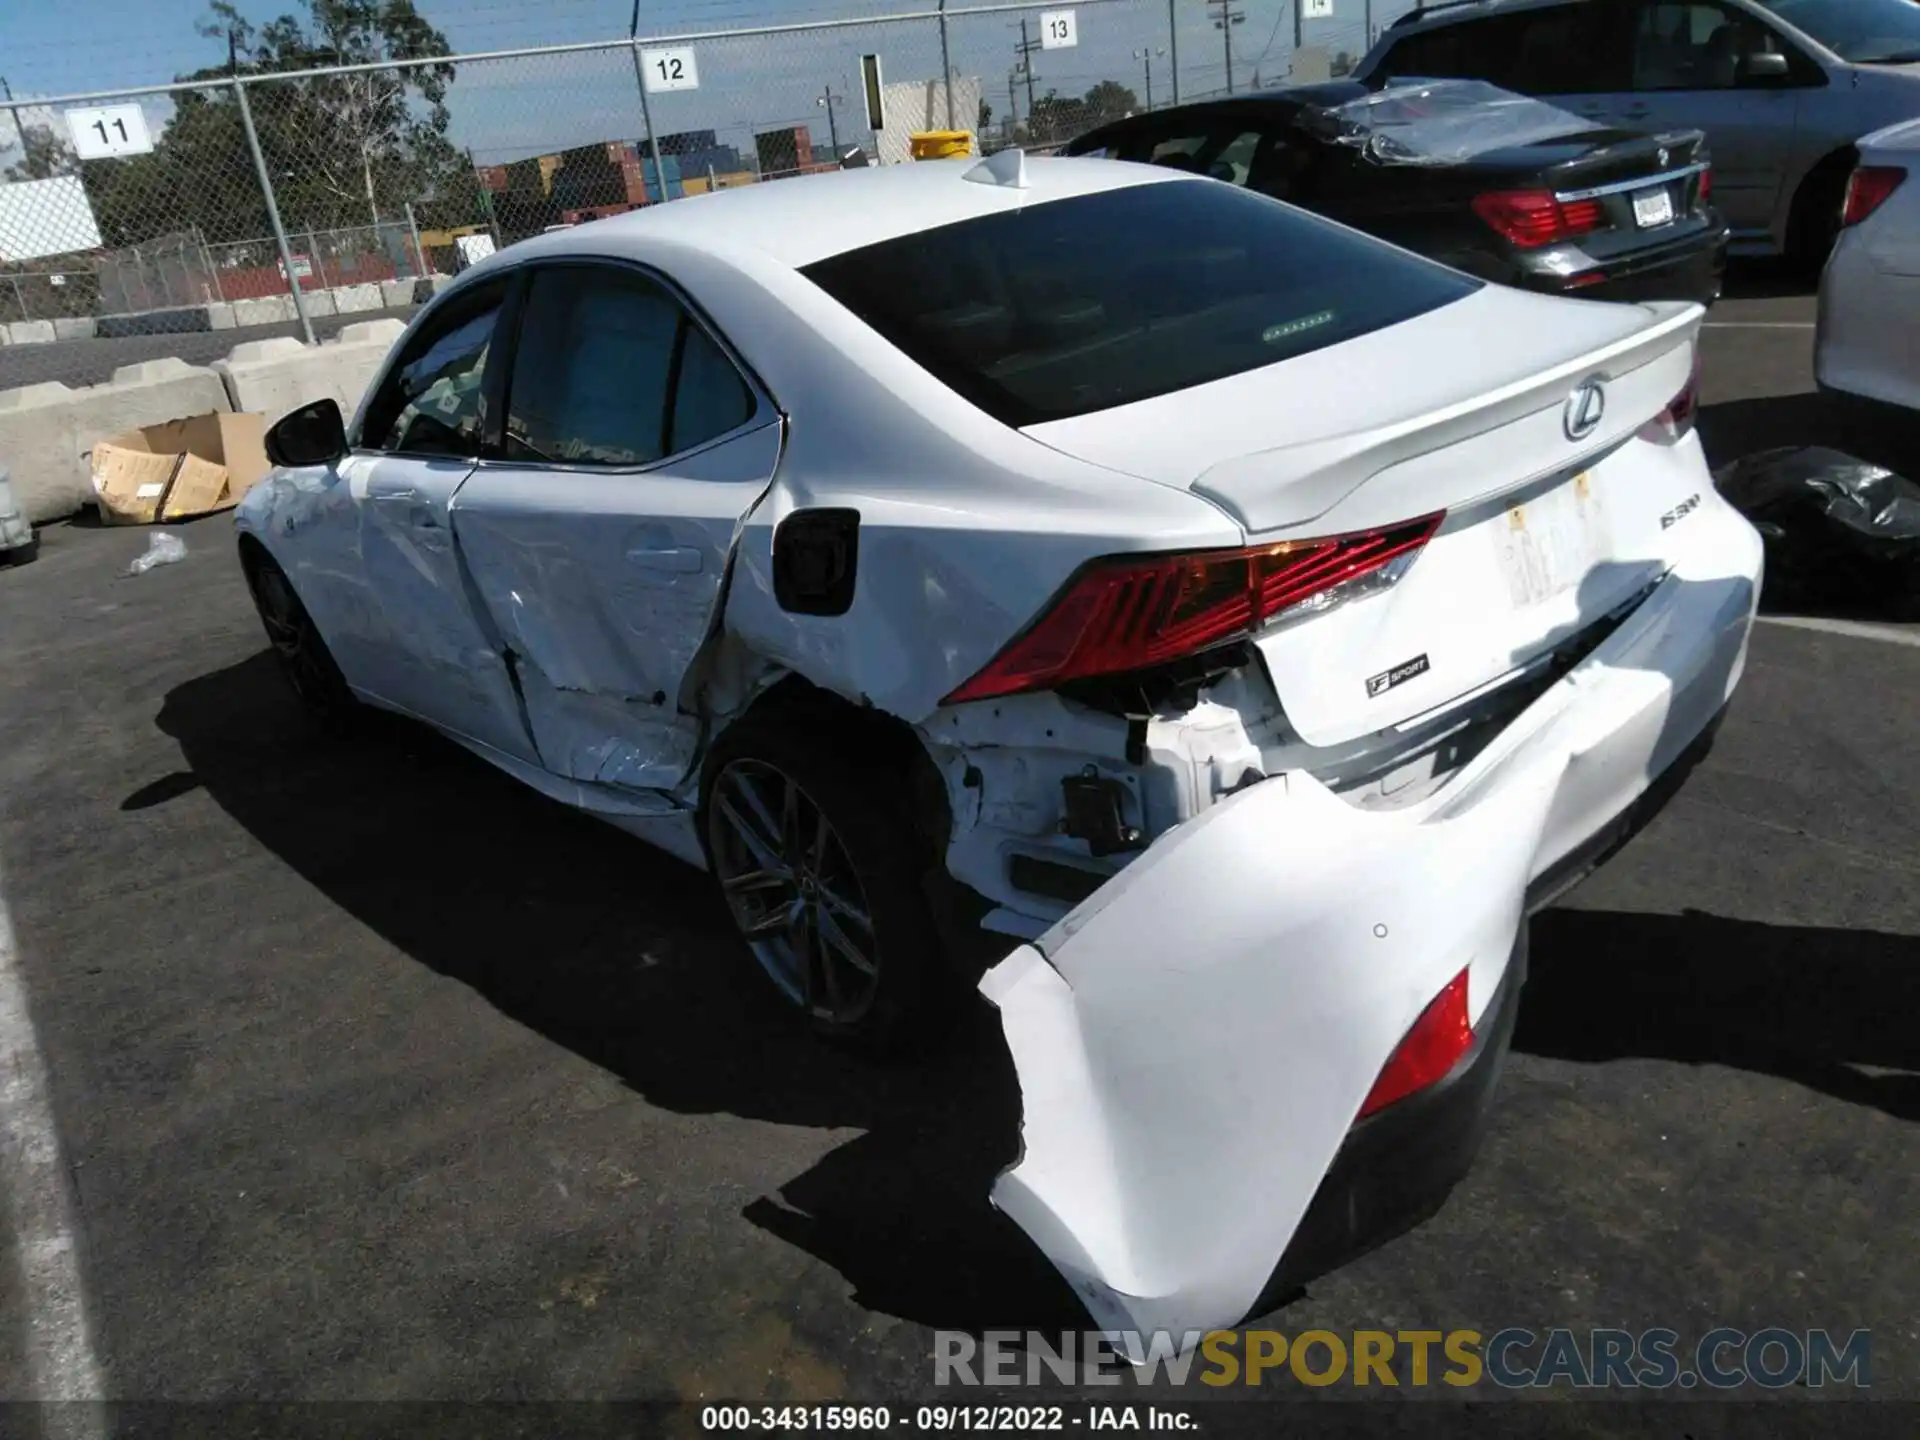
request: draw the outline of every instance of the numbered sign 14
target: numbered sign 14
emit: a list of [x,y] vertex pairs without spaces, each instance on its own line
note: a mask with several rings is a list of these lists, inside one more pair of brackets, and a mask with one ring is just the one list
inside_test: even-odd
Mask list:
[[1073,48],[1077,46],[1076,16],[1072,9],[1042,13],[1040,17],[1041,43],[1043,49]]
[[138,103],[111,106],[75,108],[64,112],[71,142],[78,159],[89,160],[130,156],[149,152],[154,148],[144,114]]
[[693,90],[700,87],[694,49],[690,46],[642,49],[641,56],[646,90],[651,93]]

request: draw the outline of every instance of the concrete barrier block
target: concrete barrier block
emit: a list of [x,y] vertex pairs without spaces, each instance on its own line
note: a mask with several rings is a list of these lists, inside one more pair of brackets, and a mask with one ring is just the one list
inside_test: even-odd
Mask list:
[[299,406],[330,395],[350,417],[357,409],[365,391],[405,326],[395,319],[348,324],[335,339],[312,347],[290,339],[261,340],[237,346],[226,359],[215,364],[234,410],[265,414],[269,425]]
[[234,328],[236,324],[234,306],[229,303],[215,303],[205,307],[208,323],[207,328],[211,331],[220,331]]
[[0,461],[10,472],[17,505],[29,521],[40,524],[78,510],[91,490],[75,427],[73,400],[76,392],[56,381],[0,391]]
[[343,314],[377,310],[383,307],[383,298],[380,285],[376,283],[367,283],[347,286],[335,287],[330,293],[335,305],[336,313]]
[[10,345],[20,345],[53,343],[56,338],[54,322],[47,320],[14,322],[6,326]]
[[302,291],[302,297],[309,320],[333,317],[338,313],[333,291],[321,289]]
[[92,317],[77,317],[53,320],[56,339],[62,341],[94,338],[96,334],[96,323]]
[[380,282],[382,306],[389,309],[408,307],[416,303],[415,297],[417,282],[411,279]]
[[291,322],[297,318],[292,297],[287,294],[232,302],[236,328]]

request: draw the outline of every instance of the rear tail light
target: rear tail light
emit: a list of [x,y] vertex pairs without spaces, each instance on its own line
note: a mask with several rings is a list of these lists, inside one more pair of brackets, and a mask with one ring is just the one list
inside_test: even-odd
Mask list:
[[1534,248],[1563,241],[1600,229],[1605,217],[1599,200],[1559,201],[1551,191],[1541,190],[1487,192],[1475,197],[1471,206],[1483,221],[1519,248]]
[[1685,385],[1659,414],[1642,428],[1640,437],[1667,444],[1675,443],[1691,432],[1697,414],[1700,377],[1700,353],[1696,344],[1689,376]]
[[1699,203],[1703,206],[1710,201],[1712,190],[1712,170],[1708,168],[1700,172],[1697,193]]
[[1863,166],[1855,169],[1849,178],[1842,209],[1841,223],[1843,228],[1859,224],[1876,211],[1906,178],[1906,170],[1900,167],[1882,166]]
[[1144,558],[1122,556],[1092,562],[1077,575],[1030,626],[986,666],[942,701],[948,705],[1052,688],[1072,680],[1144,670],[1244,638],[1280,618],[1321,610],[1395,583],[1444,518],[1437,513],[1390,528],[1323,539],[1290,541],[1247,548]]
[[1462,970],[1421,1013],[1384,1065],[1361,1108],[1358,1119],[1363,1119],[1445,1078],[1473,1046],[1473,1034],[1468,1007],[1468,970]]

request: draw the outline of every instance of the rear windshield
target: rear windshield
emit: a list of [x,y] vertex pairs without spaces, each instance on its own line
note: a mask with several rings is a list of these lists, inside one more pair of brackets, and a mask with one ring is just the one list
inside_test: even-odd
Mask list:
[[1437,309],[1477,290],[1481,283],[1247,190],[1211,181],[1176,179],[1050,202],[939,227],[831,257],[802,272],[935,377],[1004,424],[1023,427],[1145,400],[1318,351]]

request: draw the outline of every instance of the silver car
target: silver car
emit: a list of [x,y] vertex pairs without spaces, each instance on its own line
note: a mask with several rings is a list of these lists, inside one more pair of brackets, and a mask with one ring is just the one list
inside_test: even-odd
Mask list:
[[1374,87],[1409,78],[1478,77],[1630,130],[1705,130],[1715,161],[1713,200],[1731,225],[1733,253],[1786,254],[1816,266],[1832,248],[1858,137],[1920,114],[1920,4],[1912,0],[1468,0],[1415,9],[1385,32],[1354,73]]

